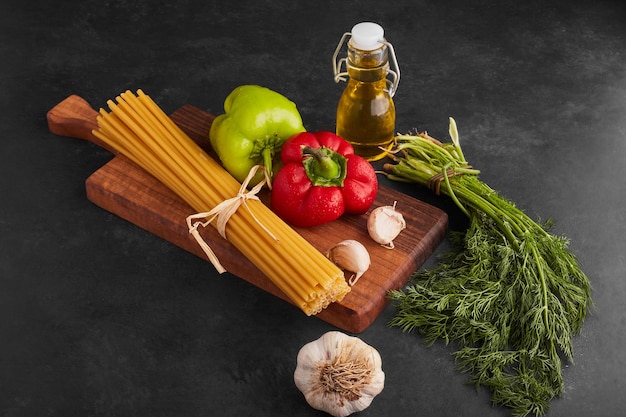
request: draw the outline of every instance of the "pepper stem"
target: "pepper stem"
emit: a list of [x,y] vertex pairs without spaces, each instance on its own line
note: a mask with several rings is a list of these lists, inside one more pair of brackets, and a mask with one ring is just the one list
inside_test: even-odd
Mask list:
[[266,172],[266,174],[265,174],[267,178],[271,178],[273,174],[273,164],[274,150],[272,147],[268,146],[263,148],[261,152],[263,160],[263,165]]
[[254,144],[249,156],[255,165],[260,164],[264,165],[264,175],[268,182],[268,186],[271,188],[270,178],[272,177],[274,168],[273,166],[274,158],[280,150],[282,143],[280,137],[276,134],[275,134],[255,139]]
[[323,147],[319,148],[315,148],[310,146],[303,146],[302,153],[304,158],[303,165],[308,176],[312,184],[316,186],[343,186],[343,182],[346,176],[347,159],[340,154],[328,148]]

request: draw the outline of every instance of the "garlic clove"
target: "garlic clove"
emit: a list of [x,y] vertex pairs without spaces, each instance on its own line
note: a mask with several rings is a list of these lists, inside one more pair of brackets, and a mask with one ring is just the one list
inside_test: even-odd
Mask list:
[[299,390],[303,393],[307,402],[314,408],[328,413],[335,417],[344,417],[367,408],[373,400],[384,388],[385,374],[382,370],[382,361],[378,351],[360,339],[337,331],[331,331],[324,334],[318,339],[303,346],[298,353],[296,369],[294,373],[294,381]]
[[349,239],[340,242],[327,251],[326,256],[334,263],[341,268],[354,274],[348,280],[349,285],[354,285],[358,280],[369,268],[371,263],[371,259],[369,253],[365,247],[358,241]]
[[396,202],[394,202],[393,206],[381,206],[373,210],[369,215],[367,225],[369,235],[376,242],[389,249],[393,249],[395,246],[393,241],[406,227],[406,222],[402,214],[396,210]]

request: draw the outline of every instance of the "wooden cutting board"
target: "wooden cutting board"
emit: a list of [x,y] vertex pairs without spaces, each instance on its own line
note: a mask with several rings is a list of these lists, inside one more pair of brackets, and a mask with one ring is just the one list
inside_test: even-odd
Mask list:
[[[342,240],[355,239],[364,244],[369,251],[372,261],[371,267],[352,288],[351,292],[340,302],[334,303],[315,316],[347,332],[360,333],[373,323],[388,303],[386,295],[389,290],[403,288],[410,276],[432,253],[444,238],[447,231],[448,219],[446,212],[385,186],[381,185],[373,208],[394,203],[406,219],[407,227],[394,242],[396,247],[392,250],[379,246],[368,236],[366,224],[369,212],[360,216],[344,216],[337,221],[313,228],[296,228],[314,247],[323,252]],[[53,108],[47,114],[49,128],[54,134],[88,140],[110,150],[116,156],[86,180],[87,198],[97,205],[166,240],[204,259],[206,255],[189,233],[185,221],[186,217],[194,212],[186,203],[156,179],[122,155],[117,154],[97,139],[91,132],[97,127],[96,120],[97,112],[82,98],[72,95]],[[221,237],[213,227],[207,227],[201,232],[228,272],[288,302],[288,298],[229,242]],[[184,105],[170,116],[186,133],[210,154],[215,157],[208,139],[208,133],[214,116],[192,105]],[[294,314],[304,314],[294,306]],[[261,198],[267,202],[267,194]]]

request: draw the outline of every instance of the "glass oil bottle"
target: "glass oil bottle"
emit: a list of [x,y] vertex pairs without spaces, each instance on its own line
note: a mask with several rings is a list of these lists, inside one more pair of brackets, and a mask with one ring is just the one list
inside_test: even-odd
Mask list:
[[[395,106],[392,98],[396,91],[399,82],[400,74],[393,46],[385,40],[383,27],[373,22],[363,22],[354,26],[350,32],[343,35],[334,53],[333,64],[335,82],[347,80],[347,84],[339,100],[336,118],[336,133],[354,146],[355,153],[372,162],[385,156],[385,149],[392,148],[395,131]],[[343,45],[348,37],[347,56],[338,60]],[[390,68],[389,58],[394,65],[394,69]],[[341,69],[345,63],[345,72]]]

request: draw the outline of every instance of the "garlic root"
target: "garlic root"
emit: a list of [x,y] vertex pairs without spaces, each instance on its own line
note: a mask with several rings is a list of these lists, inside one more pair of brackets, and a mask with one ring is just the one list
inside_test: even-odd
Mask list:
[[381,206],[373,210],[369,215],[367,225],[369,235],[372,239],[386,248],[391,249],[395,247],[393,241],[406,227],[406,222],[402,214],[396,210],[396,202],[394,202],[393,206]]
[[378,351],[358,338],[336,331],[331,331],[324,334],[318,339],[303,346],[300,350],[297,357],[297,364],[294,374],[294,382],[303,395],[310,406],[318,410],[324,411],[335,417],[344,417],[367,408],[384,387],[385,374],[382,370],[382,360]]

